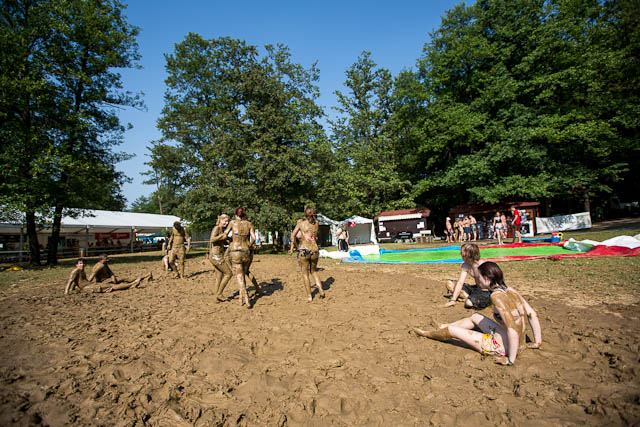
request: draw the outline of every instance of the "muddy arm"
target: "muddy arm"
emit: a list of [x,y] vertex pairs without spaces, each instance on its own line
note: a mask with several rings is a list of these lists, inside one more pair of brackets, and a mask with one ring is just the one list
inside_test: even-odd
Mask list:
[[527,317],[534,336],[534,342],[528,348],[539,348],[542,342],[541,328],[537,314],[533,308],[523,299],[526,313],[527,313]]
[[464,269],[462,269],[458,280],[456,284],[452,295],[450,301],[446,304],[444,305],[447,307],[455,305],[456,301],[459,296],[465,282],[467,275],[467,271]]

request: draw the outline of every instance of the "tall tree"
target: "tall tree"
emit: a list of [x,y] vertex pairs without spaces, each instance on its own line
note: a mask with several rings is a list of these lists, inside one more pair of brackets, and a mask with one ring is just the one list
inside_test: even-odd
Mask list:
[[395,146],[397,139],[390,125],[393,82],[391,74],[387,69],[381,68],[372,60],[370,52],[364,51],[346,72],[346,79],[344,84],[349,91],[345,94],[337,90],[338,103],[337,110],[339,117],[331,122],[334,166],[326,168],[319,190],[324,196],[320,201],[320,208],[331,216],[342,218],[354,214],[371,217],[387,209],[412,206],[408,191],[410,183],[400,178],[395,153]]
[[48,179],[45,169],[45,160],[42,155],[55,136],[51,132],[56,93],[54,83],[48,80],[48,47],[52,36],[51,31],[53,24],[51,5],[47,0],[29,2],[7,1],[0,3],[0,49],[3,53],[0,57],[0,125],[0,204],[12,210],[16,209],[25,213],[31,264],[40,265],[39,244],[37,234],[36,214],[46,211],[49,206],[50,195],[48,186],[41,183]]
[[456,202],[476,201],[493,202],[515,198],[552,198],[582,200],[587,210],[591,196],[607,195],[629,167],[629,159],[616,154],[621,147],[625,153],[637,152],[637,121],[630,112],[638,107],[637,97],[622,98],[619,94],[628,91],[638,93],[637,77],[627,81],[621,76],[633,74],[628,66],[617,67],[625,58],[637,66],[637,37],[623,31],[636,47],[624,48],[616,40],[625,17],[630,21],[629,2],[585,0],[579,1],[526,1],[484,0],[470,6],[460,5],[449,11],[425,48],[416,73],[404,75],[403,86],[410,99],[404,99],[397,123],[410,125],[412,130],[404,137],[408,147],[415,147],[424,159],[410,164],[414,176],[422,178],[413,190],[417,198],[443,200],[452,195]]
[[[121,13],[123,5],[116,0],[62,0],[34,1],[14,0],[3,3],[3,42],[17,37],[19,62],[5,66],[18,68],[14,74],[4,73],[3,87],[15,91],[16,99],[27,99],[27,118],[38,117],[38,124],[18,117],[19,105],[6,104],[6,117],[10,128],[32,129],[30,134],[24,131],[20,138],[13,138],[3,156],[18,155],[10,161],[21,174],[8,178],[9,185],[1,189],[3,196],[9,204],[22,204],[21,209],[26,213],[31,248],[37,247],[37,234],[29,228],[30,216],[36,212],[53,216],[52,236],[47,262],[56,263],[61,219],[65,208],[99,208],[123,207],[124,200],[119,191],[125,177],[115,170],[115,164],[128,156],[111,151],[120,142],[124,128],[118,120],[116,108],[142,105],[137,96],[123,91],[120,75],[113,69],[134,67],[139,57],[135,40],[138,29],[127,24]],[[33,69],[34,87],[47,88],[45,103],[28,102],[35,97],[28,85],[22,85],[21,77],[28,74]],[[15,198],[34,198],[39,203],[28,206]],[[14,195],[21,185],[25,188],[22,196]],[[33,252],[31,262],[40,263]],[[38,133],[37,144],[32,143]]]
[[[287,47],[266,45],[262,57],[258,48],[230,38],[206,39],[196,34],[190,34],[166,57],[168,74],[164,108],[158,123],[163,136],[161,144],[175,145],[182,152],[181,159],[173,162],[181,173],[180,181],[185,196],[178,212],[197,227],[211,227],[221,212],[231,212],[238,206],[245,206],[258,227],[273,230],[289,229],[293,212],[300,211],[311,193],[318,169],[312,155],[323,140],[322,130],[317,120],[323,112],[316,104],[318,72],[315,65],[307,69],[293,62]],[[168,157],[156,145],[152,148],[161,160]]]

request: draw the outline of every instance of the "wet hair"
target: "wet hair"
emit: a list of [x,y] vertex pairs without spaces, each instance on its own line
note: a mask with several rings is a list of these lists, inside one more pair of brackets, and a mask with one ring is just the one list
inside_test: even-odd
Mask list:
[[246,219],[246,213],[244,209],[240,207],[236,209],[235,214],[236,216],[242,220]]
[[478,267],[478,270],[481,275],[489,281],[489,287],[490,291],[505,290],[508,288],[504,282],[503,272],[497,264],[493,262],[485,262]]
[[229,219],[229,216],[225,214],[220,214],[217,219],[216,226],[219,226],[222,220],[225,219]]
[[472,243],[466,243],[461,246],[461,251],[463,258],[467,258],[470,259],[475,262],[476,261],[480,260],[480,256],[479,249],[477,245]]
[[310,223],[315,223],[316,219],[316,212],[314,208],[310,206],[307,206],[304,212],[305,216]]

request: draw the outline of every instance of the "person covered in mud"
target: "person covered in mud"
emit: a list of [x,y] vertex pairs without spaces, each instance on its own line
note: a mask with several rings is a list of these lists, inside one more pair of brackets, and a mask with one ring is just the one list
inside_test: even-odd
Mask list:
[[175,263],[171,265],[169,264],[169,260],[171,257],[172,251],[168,250],[164,257],[162,259],[163,268],[165,272],[174,271],[174,267],[175,268],[177,272],[177,266]]
[[[486,262],[478,267],[479,273],[489,284],[493,306],[493,314],[495,321],[486,316],[476,313],[471,316],[452,323],[440,325],[439,329],[432,331],[427,331],[417,328],[411,329],[415,334],[444,342],[454,339],[459,340],[485,355],[493,355],[498,357],[497,364],[510,365],[514,363],[519,353],[526,348],[540,348],[542,341],[541,327],[536,312],[516,290],[507,286],[504,282],[502,270],[494,262]],[[527,319],[533,333],[533,342],[528,345],[526,341]]]
[[216,302],[222,302],[226,300],[223,297],[223,291],[232,276],[231,263],[225,259],[225,246],[228,242],[228,235],[223,232],[229,223],[229,216],[225,214],[218,216],[216,224],[211,232],[209,244],[209,260],[215,269],[216,282],[214,286],[214,295],[216,298]]
[[[457,299],[464,301],[465,307],[481,310],[487,307],[491,304],[491,299],[488,284],[483,279],[479,273],[478,268],[485,262],[480,259],[479,247],[475,244],[471,243],[466,243],[461,246],[460,252],[463,260],[463,262],[458,280],[455,284],[452,280],[448,280],[446,285],[447,291],[451,293],[450,301],[445,304],[444,307],[450,307],[456,304]],[[465,283],[467,276],[471,276],[475,281],[475,286],[470,285]]]
[[[185,255],[189,252],[191,244],[191,237],[189,233],[178,220],[173,225],[171,236],[168,243],[168,249],[171,254],[169,258],[169,264],[172,265],[177,261],[177,265],[178,277],[182,279],[184,278],[185,264]],[[187,243],[187,247],[185,251],[185,239]]]
[[[71,273],[65,289],[65,295],[77,288],[83,291],[101,293],[128,289],[132,287],[137,287],[143,282],[152,279],[152,274],[150,273],[131,282],[118,279],[108,265],[109,260],[107,254],[102,254],[88,277],[86,275],[84,270],[85,264],[84,259],[79,259],[76,263],[76,267]],[[101,286],[102,282],[111,283],[111,286]]]
[[311,207],[305,207],[305,220],[298,221],[291,235],[291,246],[289,253],[293,253],[295,239],[299,238],[298,253],[298,260],[302,275],[304,287],[307,297],[308,302],[312,302],[311,285],[310,275],[314,278],[315,285],[321,298],[325,297],[321,282],[317,272],[317,265],[319,257],[319,249],[316,241],[319,227],[316,217],[315,209]]
[[251,308],[246,287],[246,276],[252,261],[251,247],[255,239],[255,233],[253,225],[246,218],[246,211],[242,208],[236,208],[235,217],[228,225],[223,234],[226,235],[232,231],[232,240],[229,247],[231,263],[233,272],[236,276],[236,278],[239,288],[239,294],[241,306],[246,304],[247,308]]

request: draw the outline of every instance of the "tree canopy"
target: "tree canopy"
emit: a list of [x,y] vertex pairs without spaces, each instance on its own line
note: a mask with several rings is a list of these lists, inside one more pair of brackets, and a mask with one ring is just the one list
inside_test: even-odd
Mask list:
[[53,217],[54,227],[48,262],[55,263],[60,220],[64,209],[83,208],[119,209],[125,205],[120,189],[126,177],[115,169],[115,163],[129,156],[112,150],[120,142],[124,129],[117,116],[117,108],[142,106],[139,97],[123,90],[120,76],[114,69],[135,67],[139,57],[136,40],[137,29],[127,23],[121,13],[123,5],[115,0],[8,0],[0,4],[0,48],[3,52],[0,61],[0,118],[1,158],[0,203],[8,208],[21,210],[26,216],[32,263],[39,264],[38,242],[35,227],[36,214],[45,219]]

